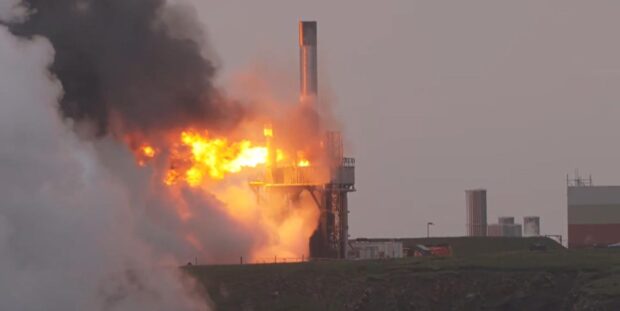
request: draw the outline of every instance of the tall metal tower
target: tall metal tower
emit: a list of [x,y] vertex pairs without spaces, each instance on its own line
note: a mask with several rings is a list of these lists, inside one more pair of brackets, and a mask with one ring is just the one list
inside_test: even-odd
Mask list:
[[[344,157],[343,141],[340,132],[334,131],[328,131],[323,135],[322,148],[324,154],[323,161],[306,167],[292,165],[280,166],[274,161],[268,166],[263,177],[250,183],[256,194],[259,201],[268,201],[270,197],[282,197],[294,207],[303,193],[309,193],[321,214],[316,228],[309,241],[310,258],[346,258],[346,253],[348,241],[348,193],[355,191],[355,159]],[[300,104],[313,108],[318,99],[317,40],[317,23],[313,21],[299,21],[300,70]],[[271,143],[271,136],[278,135],[271,129],[267,129],[268,148],[272,148]]]

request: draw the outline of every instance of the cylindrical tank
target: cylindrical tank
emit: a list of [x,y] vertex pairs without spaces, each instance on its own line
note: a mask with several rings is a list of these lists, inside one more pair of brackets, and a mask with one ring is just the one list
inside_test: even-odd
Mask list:
[[466,193],[467,232],[468,236],[487,236],[487,216],[486,189],[477,189],[475,190],[467,190]]
[[536,216],[526,216],[523,220],[523,235],[527,237],[530,236],[539,236],[540,234],[540,217]]

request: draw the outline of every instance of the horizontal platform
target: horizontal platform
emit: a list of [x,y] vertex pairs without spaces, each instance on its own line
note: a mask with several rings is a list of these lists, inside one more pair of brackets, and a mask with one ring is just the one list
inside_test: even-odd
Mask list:
[[349,192],[356,192],[354,185],[337,185],[321,183],[268,183],[257,181],[253,181],[248,184],[253,187],[276,188],[310,188],[308,187],[317,188],[322,188],[324,189],[330,187],[337,189],[342,190]]

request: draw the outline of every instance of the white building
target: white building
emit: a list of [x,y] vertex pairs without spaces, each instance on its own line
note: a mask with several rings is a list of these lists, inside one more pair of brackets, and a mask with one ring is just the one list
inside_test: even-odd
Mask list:
[[536,216],[526,216],[523,220],[523,234],[525,237],[540,236],[540,217]]
[[403,246],[402,242],[391,240],[383,240],[379,241],[375,240],[358,239],[356,240],[350,240],[349,242],[347,254],[347,259],[372,259],[395,258],[400,258],[404,257]]

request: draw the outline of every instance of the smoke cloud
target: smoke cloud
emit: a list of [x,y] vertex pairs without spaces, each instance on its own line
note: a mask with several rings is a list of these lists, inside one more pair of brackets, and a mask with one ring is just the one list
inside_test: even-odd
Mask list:
[[241,106],[224,98],[213,85],[216,66],[209,55],[202,29],[196,20],[177,4],[172,5],[163,0],[110,0],[106,1],[84,0],[23,0],[20,10],[30,12],[28,19],[14,19],[9,23],[11,32],[20,37],[44,36],[50,41],[56,53],[50,70],[62,84],[64,91],[59,107],[63,116],[79,123],[90,125],[96,136],[102,136],[119,127],[126,131],[137,131],[164,130],[182,125],[195,124],[217,129],[234,125],[242,116]]
[[51,45],[43,38],[35,37],[32,41],[20,40],[10,34],[5,27],[0,27],[0,65],[2,80],[0,87],[0,142],[4,147],[0,149],[0,255],[0,310],[205,310],[204,302],[189,293],[193,285],[180,276],[170,257],[154,257],[152,247],[141,238],[137,231],[128,193],[98,162],[94,145],[78,139],[73,132],[58,116],[55,105],[62,92],[61,86],[46,70],[54,55]]
[[[193,282],[180,275],[176,266],[198,257],[201,263],[236,262],[241,256],[281,254],[280,246],[290,250],[286,256],[301,256],[316,222],[317,212],[313,204],[296,211],[283,206],[268,211],[258,206],[244,175],[223,183],[196,188],[164,186],[162,176],[171,167],[164,156],[140,168],[125,136],[149,136],[156,144],[170,132],[189,127],[232,133],[246,123],[260,123],[253,110],[227,98],[214,85],[216,67],[200,25],[184,7],[161,0],[0,0],[0,103],[0,144],[10,147],[0,149],[0,273],[0,310],[205,310],[204,294],[197,298]],[[299,116],[298,134],[310,137],[319,120],[300,116],[310,113],[290,113]],[[85,128],[98,139],[79,139]]]

